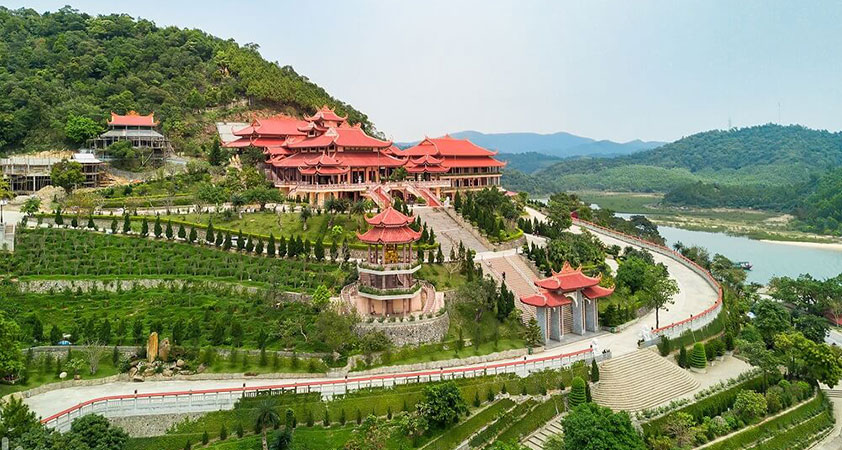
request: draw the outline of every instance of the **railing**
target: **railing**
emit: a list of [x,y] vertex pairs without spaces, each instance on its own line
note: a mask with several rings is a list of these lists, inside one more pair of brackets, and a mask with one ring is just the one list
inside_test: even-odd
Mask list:
[[170,414],[180,412],[202,412],[231,409],[240,398],[289,392],[301,393],[318,392],[327,398],[361,389],[374,388],[388,388],[405,384],[420,383],[512,373],[522,377],[537,371],[567,367],[578,361],[588,362],[595,358],[599,361],[611,358],[610,352],[594,355],[592,347],[580,351],[558,355],[491,364],[473,367],[432,370],[339,379],[297,382],[253,387],[244,387],[109,396],[92,399],[59,412],[41,420],[46,426],[62,431],[68,430],[72,421],[85,415],[95,413],[113,417],[160,414]]
[[592,229],[601,233],[606,234],[622,241],[643,247],[671,258],[681,263],[701,276],[717,293],[717,298],[714,305],[697,314],[692,315],[688,318],[652,330],[652,334],[658,336],[678,337],[684,332],[690,330],[698,330],[710,323],[717,317],[722,308],[723,291],[721,286],[708,271],[680,253],[663,245],[658,244],[586,221],[579,219],[574,219],[574,223],[588,229]]

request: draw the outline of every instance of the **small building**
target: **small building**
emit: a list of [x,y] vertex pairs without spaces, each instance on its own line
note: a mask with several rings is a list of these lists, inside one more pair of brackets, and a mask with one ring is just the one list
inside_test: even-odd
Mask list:
[[130,141],[134,148],[151,150],[150,159],[163,159],[173,151],[170,141],[156,129],[159,123],[154,119],[154,112],[147,115],[141,115],[133,110],[124,116],[111,112],[111,118],[107,123],[107,131],[89,142],[89,147],[100,153],[116,142],[125,141]]
[[374,227],[357,236],[361,241],[368,244],[367,257],[358,264],[359,279],[355,293],[350,299],[357,312],[364,317],[379,316],[403,316],[418,313],[437,312],[441,307],[436,300],[435,289],[430,285],[415,279],[413,274],[421,268],[421,261],[416,260],[412,245],[422,235],[409,226],[414,220],[389,206],[385,210],[371,218],[365,220]]
[[[46,186],[51,185],[51,174],[52,166],[62,160],[62,158],[48,157],[13,156],[6,158],[0,159],[0,170],[4,178],[8,180],[12,191],[17,194],[30,194],[36,192]],[[92,154],[88,153],[75,153],[70,160],[80,163],[82,167],[82,172],[86,177],[81,187],[98,187],[103,179],[103,163]]]
[[539,293],[519,298],[523,304],[535,307],[536,319],[541,330],[541,338],[545,343],[551,340],[559,341],[567,334],[583,335],[587,332],[596,332],[599,328],[597,299],[609,296],[615,289],[599,286],[602,276],[590,277],[584,274],[580,268],[574,269],[566,261],[560,272],[553,272],[551,277],[535,281],[535,285],[539,288]]

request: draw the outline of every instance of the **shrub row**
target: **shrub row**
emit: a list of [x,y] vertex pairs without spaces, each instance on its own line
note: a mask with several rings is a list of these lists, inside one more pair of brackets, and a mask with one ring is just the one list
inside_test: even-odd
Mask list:
[[469,445],[472,448],[480,448],[493,439],[501,432],[523,416],[536,405],[536,401],[531,399],[519,404],[506,414],[501,416],[470,440]]
[[509,399],[501,399],[464,421],[448,430],[438,438],[428,444],[425,448],[432,450],[449,450],[457,447],[462,442],[491,421],[510,410],[514,407],[515,402]]
[[[788,412],[759,425],[736,433],[728,438],[710,445],[706,450],[724,450],[738,448],[745,448],[760,440],[775,436],[785,436],[784,430],[794,431],[790,438],[794,440],[804,436],[800,434],[805,429],[797,430],[792,425],[800,424],[816,416],[826,412],[829,406],[825,396],[821,392],[812,399]],[[810,428],[821,424],[821,419],[817,422],[804,428]],[[765,441],[762,445],[763,449],[770,448]],[[778,443],[783,443],[787,440],[782,438]]]
[[504,442],[515,440],[519,440],[523,437],[537,430],[551,419],[565,410],[564,395],[555,395],[546,401],[540,404],[504,431],[498,436],[497,441]]
[[762,375],[758,375],[730,388],[700,400],[663,416],[642,424],[643,433],[645,437],[656,436],[664,433],[664,425],[669,421],[671,416],[680,413],[686,413],[691,415],[697,423],[701,422],[705,416],[714,417],[721,414],[731,408],[739,391],[744,390],[752,390],[761,393],[765,393],[769,386],[778,380],[768,380]]
[[184,206],[196,204],[196,199],[194,195],[186,194],[172,196],[164,195],[156,195],[137,197],[121,197],[105,199],[101,207],[104,208],[121,208],[126,206],[135,208],[150,207]]
[[822,431],[834,425],[834,419],[832,414],[826,410],[821,413],[783,432],[778,434],[762,443],[762,449],[767,450],[790,450],[806,448],[822,436]]

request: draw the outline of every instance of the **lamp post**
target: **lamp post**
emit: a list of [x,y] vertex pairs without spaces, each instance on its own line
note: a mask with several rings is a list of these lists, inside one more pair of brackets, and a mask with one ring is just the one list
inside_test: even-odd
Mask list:
[[4,223],[3,212],[3,207],[9,202],[5,199],[0,199],[0,223]]

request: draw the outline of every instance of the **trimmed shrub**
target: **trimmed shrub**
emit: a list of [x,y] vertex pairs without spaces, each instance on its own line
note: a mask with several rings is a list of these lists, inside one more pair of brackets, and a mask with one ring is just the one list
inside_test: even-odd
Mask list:
[[671,341],[668,336],[662,336],[659,341],[657,345],[661,356],[666,356],[670,354],[672,349]]
[[[598,382],[600,378],[599,368],[597,364],[595,358],[593,361],[592,359],[591,370],[591,381],[594,382]],[[563,383],[560,388],[563,389]]]
[[699,369],[705,369],[707,361],[705,347],[703,343],[700,342],[695,344],[689,358],[689,363],[691,367]]
[[586,384],[584,380],[580,377],[575,377],[572,382],[571,387],[571,391],[568,400],[571,409],[576,406],[585,403],[587,399],[586,388]]
[[680,367],[684,368],[688,368],[688,356],[687,352],[686,347],[682,346],[679,351],[679,353],[677,357],[677,362]]

